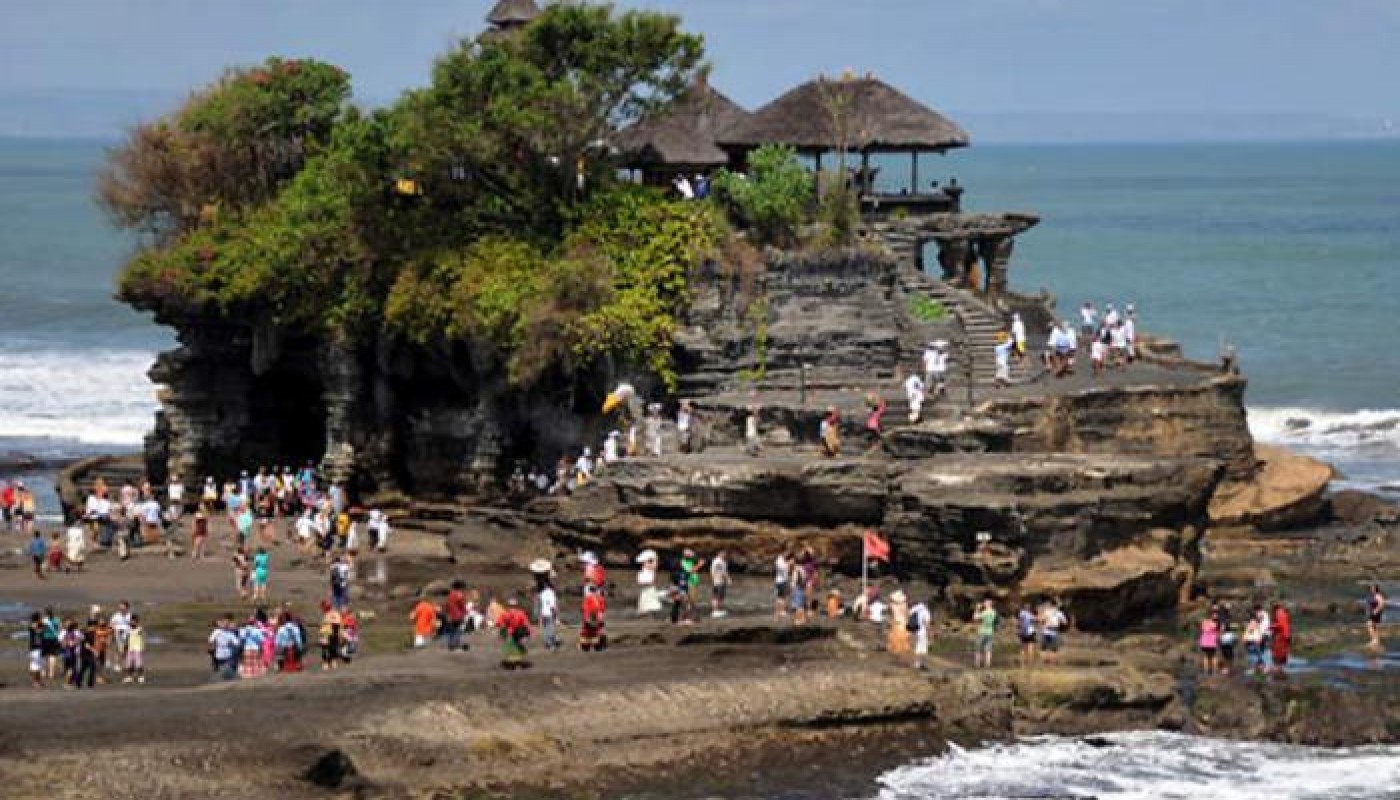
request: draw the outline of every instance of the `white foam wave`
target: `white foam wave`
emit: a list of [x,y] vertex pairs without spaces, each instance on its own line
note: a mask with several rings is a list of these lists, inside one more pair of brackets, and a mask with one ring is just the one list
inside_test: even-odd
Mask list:
[[0,351],[0,437],[65,439],[91,444],[139,445],[151,426],[156,405],[156,388],[145,375],[156,355],[142,350],[72,350]]
[[1384,409],[1337,412],[1295,407],[1248,408],[1248,419],[1252,434],[1258,440],[1270,443],[1331,450],[1400,451],[1400,409]]
[[1102,800],[1240,800],[1267,797],[1273,800],[1352,800],[1400,797],[1400,746],[1328,749],[1217,740],[1161,732],[1117,733],[1089,741],[1054,737],[1036,737],[1016,743],[969,749],[953,748],[943,757],[896,769],[880,778],[879,800],[940,800],[944,798],[1095,798]]

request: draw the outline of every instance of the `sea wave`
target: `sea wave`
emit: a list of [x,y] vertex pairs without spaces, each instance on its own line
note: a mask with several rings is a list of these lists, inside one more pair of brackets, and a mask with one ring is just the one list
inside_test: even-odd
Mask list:
[[18,350],[0,351],[0,438],[30,440],[47,438],[88,444],[139,445],[150,427],[157,404],[155,385],[145,376],[156,356],[152,352],[132,350]]
[[945,756],[895,769],[880,778],[879,800],[939,800],[946,798],[1096,798],[1100,800],[1202,800],[1229,800],[1266,797],[1276,800],[1347,800],[1400,798],[1400,747],[1388,746],[1330,749],[1219,740],[1161,732],[1133,732],[1081,739],[1038,737],[974,749],[952,747]]
[[1338,412],[1296,407],[1248,408],[1249,427],[1255,438],[1263,442],[1323,449],[1376,451],[1391,450],[1400,451],[1400,409],[1378,409]]

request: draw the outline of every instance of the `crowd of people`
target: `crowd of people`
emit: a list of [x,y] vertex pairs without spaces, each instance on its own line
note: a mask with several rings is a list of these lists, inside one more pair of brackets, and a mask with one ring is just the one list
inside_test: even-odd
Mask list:
[[83,622],[73,616],[62,617],[52,608],[32,613],[27,630],[28,669],[32,685],[36,688],[59,685],[70,689],[89,688],[119,677],[123,683],[146,683],[145,654],[148,642],[146,630],[139,615],[132,613],[129,602],[122,601],[110,616],[105,615],[101,607],[93,605]]

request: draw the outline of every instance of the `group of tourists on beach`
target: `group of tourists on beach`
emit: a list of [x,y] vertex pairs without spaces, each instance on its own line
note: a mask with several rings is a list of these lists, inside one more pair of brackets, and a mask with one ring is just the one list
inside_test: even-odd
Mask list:
[[[212,673],[219,680],[254,679],[270,673],[294,673],[302,671],[311,641],[306,624],[294,611],[290,604],[284,604],[271,613],[264,606],[258,606],[239,623],[232,613],[214,621],[206,642]],[[332,597],[321,601],[315,641],[323,670],[333,670],[353,660],[359,646],[359,618],[333,591]]]
[[36,688],[59,686],[72,689],[93,688],[96,684],[108,682],[108,675],[120,676],[123,683],[146,683],[145,658],[147,634],[139,614],[132,614],[129,602],[121,601],[110,616],[105,615],[101,607],[94,604],[83,622],[74,617],[61,617],[52,607],[31,614],[27,631],[28,669],[32,685]]
[[1288,662],[1293,639],[1291,618],[1285,606],[1279,601],[1272,602],[1267,608],[1263,605],[1254,605],[1242,624],[1234,619],[1229,603],[1217,601],[1211,603],[1208,611],[1198,625],[1197,646],[1201,655],[1200,672],[1205,675],[1228,675],[1235,671],[1237,653],[1242,644],[1245,656],[1245,670],[1257,674],[1268,672],[1282,673]]

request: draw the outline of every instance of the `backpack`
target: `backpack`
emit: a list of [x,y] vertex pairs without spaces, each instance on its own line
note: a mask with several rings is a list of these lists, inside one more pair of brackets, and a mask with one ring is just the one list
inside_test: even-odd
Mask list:
[[905,626],[906,631],[910,633],[917,633],[920,629],[920,625],[916,616],[910,614]]

